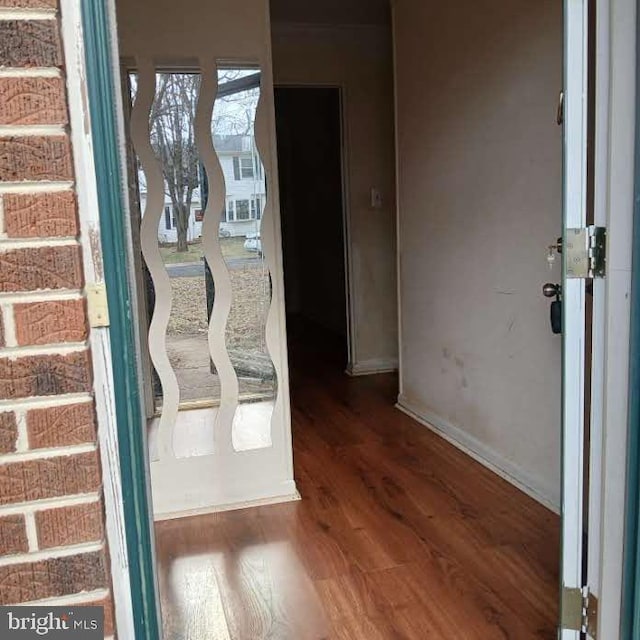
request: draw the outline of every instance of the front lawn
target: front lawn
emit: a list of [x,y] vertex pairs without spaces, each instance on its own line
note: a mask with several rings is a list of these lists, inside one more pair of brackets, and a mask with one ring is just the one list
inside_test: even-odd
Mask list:
[[[177,252],[175,243],[170,244],[166,243],[160,245],[160,251],[164,264],[173,264],[195,262],[199,262],[203,257],[202,241],[199,239],[189,243],[189,251],[185,252]],[[240,237],[219,238],[224,258],[255,258],[257,253],[248,251],[244,247],[245,237],[239,236]]]

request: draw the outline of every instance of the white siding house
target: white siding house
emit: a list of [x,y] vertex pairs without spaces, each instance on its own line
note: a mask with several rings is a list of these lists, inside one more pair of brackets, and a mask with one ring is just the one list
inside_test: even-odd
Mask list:
[[[229,136],[214,136],[214,144],[219,157],[224,176],[226,189],[226,206],[222,215],[219,235],[223,237],[245,237],[252,234],[258,234],[266,197],[264,170],[251,135],[233,135]],[[165,209],[158,226],[158,238],[161,243],[176,243],[177,239],[175,212],[168,194],[165,198]],[[200,188],[196,189],[192,199],[187,236],[188,241],[197,240],[202,234],[203,208]],[[142,190],[144,184],[141,179],[141,206],[143,211],[146,199],[146,191]]]

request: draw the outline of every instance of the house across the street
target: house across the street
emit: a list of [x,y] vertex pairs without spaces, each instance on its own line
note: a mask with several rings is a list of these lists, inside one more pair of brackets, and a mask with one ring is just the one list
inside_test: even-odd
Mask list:
[[[261,220],[266,200],[264,170],[252,135],[214,135],[214,143],[224,175],[226,190],[226,206],[222,214],[219,235],[223,237],[243,237],[259,233]],[[158,224],[158,242],[169,244],[177,243],[177,223],[175,209],[168,194],[165,197],[164,214]],[[202,189],[195,189],[193,195],[190,210],[187,233],[187,241],[191,242],[201,238],[205,207],[202,197]],[[146,191],[141,191],[141,207],[143,211],[146,203]]]

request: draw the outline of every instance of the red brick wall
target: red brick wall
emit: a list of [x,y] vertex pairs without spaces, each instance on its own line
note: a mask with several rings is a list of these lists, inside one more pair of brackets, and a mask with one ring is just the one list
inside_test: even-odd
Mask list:
[[96,426],[82,264],[72,150],[69,132],[63,65],[63,52],[56,0],[0,0],[0,605],[45,600],[51,603],[98,603],[106,606],[107,636],[114,634]]

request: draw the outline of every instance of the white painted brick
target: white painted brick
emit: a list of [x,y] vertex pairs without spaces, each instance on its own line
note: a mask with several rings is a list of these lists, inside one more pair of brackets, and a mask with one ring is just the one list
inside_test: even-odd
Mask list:
[[18,451],[0,456],[0,466],[11,463],[47,459],[93,452],[97,450],[97,445],[93,443],[74,445],[62,447],[38,449],[27,451]]
[[17,430],[16,453],[28,451],[29,449],[28,432],[26,422],[26,411],[23,409],[16,409],[14,412],[17,426]]
[[0,78],[53,78],[62,77],[62,72],[59,68],[53,67],[36,67],[26,68],[0,67]]
[[66,134],[66,128],[62,125],[0,125],[0,137],[13,137],[36,136],[61,136]]
[[88,393],[75,393],[55,396],[41,396],[18,399],[8,399],[0,401],[0,410],[4,411],[11,410],[45,408],[65,406],[78,403],[89,402],[92,400],[92,395]]
[[31,601],[30,605],[40,605],[61,606],[79,604],[83,604],[92,601],[99,601],[109,597],[110,593],[107,589],[98,589],[100,590],[86,591],[81,593],[64,596]]
[[87,350],[88,343],[84,342],[76,343],[61,343],[56,345],[40,346],[8,347],[0,349],[0,356],[8,359],[16,360],[22,357],[35,356],[40,356],[69,355]]
[[15,326],[15,322],[13,310],[13,305],[4,303],[6,304],[0,304],[0,308],[2,313],[3,324],[4,330],[5,348],[10,348],[17,347],[17,340]]
[[9,239],[3,239],[0,243],[0,252],[5,252],[18,249],[29,249],[48,248],[70,246],[80,246],[79,241],[74,237],[69,237],[65,238],[31,238],[19,239],[15,238]]
[[31,563],[51,559],[68,557],[85,553],[90,553],[103,550],[106,546],[101,542],[99,543],[85,543],[48,550],[36,551],[32,553],[24,553],[0,557],[0,567],[26,563]]
[[34,513],[30,513],[25,513],[25,524],[26,532],[28,543],[29,553],[36,553],[39,549],[37,530]]
[[52,20],[56,18],[56,13],[55,9],[14,8],[2,7],[0,10],[0,21],[9,20]]
[[73,182],[67,181],[23,181],[21,182],[7,182],[0,184],[0,194],[4,193],[19,194],[28,194],[67,191],[73,188]]
[[94,503],[100,500],[100,494],[96,492],[92,493],[72,495],[33,501],[0,506],[0,516],[34,513],[38,511],[56,508],[75,506]]
[[20,292],[0,293],[0,303],[33,303],[51,301],[61,301],[76,300],[84,297],[83,292],[79,290],[73,290],[58,289],[54,290],[46,290],[30,292]]

